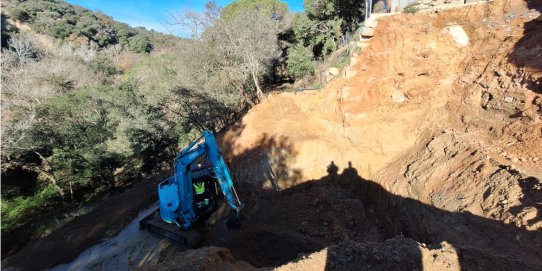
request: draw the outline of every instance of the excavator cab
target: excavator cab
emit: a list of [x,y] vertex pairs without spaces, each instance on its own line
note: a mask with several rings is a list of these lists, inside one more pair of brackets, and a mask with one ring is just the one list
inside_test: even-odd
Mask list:
[[218,204],[219,195],[218,190],[216,184],[216,180],[212,176],[212,171],[208,167],[201,164],[197,164],[191,169],[193,178],[192,184],[193,188],[193,208],[196,216],[196,220],[206,220],[210,215],[216,211]]

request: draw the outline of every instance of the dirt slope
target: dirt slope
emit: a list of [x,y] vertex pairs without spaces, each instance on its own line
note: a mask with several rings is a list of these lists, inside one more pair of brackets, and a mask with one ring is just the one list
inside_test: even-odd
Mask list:
[[[326,174],[325,170],[331,164],[345,169],[350,162],[362,177],[374,181],[397,197],[416,201],[410,205],[401,200],[390,201],[401,211],[392,212],[401,217],[402,222],[389,217],[395,231],[421,242],[436,244],[443,241],[449,242],[467,258],[460,263],[464,267],[482,266],[503,269],[508,259],[540,267],[542,252],[542,100],[542,6],[541,1],[496,1],[434,13],[404,14],[380,19],[370,46],[356,58],[348,71],[356,74],[335,80],[323,90],[298,94],[285,93],[271,96],[248,113],[244,119],[224,135],[222,143],[237,180],[251,183],[262,189],[284,189]],[[389,212],[389,206],[376,206],[377,213]],[[403,102],[396,98],[402,94],[407,98]],[[467,39],[456,33],[464,31]]]
[[542,4],[539,0],[526,2],[513,0],[491,2],[433,13],[403,14],[380,19],[369,46],[353,60],[346,76],[333,81],[323,90],[298,94],[286,93],[271,96],[254,108],[221,138],[221,145],[246,203],[245,220],[240,230],[226,231],[210,224],[207,245],[227,247],[234,257],[257,267],[276,267],[283,270],[542,270],[542,47]]
[[[522,146],[536,147],[531,151],[541,151],[539,144],[533,144],[539,135],[540,115],[540,64],[535,56],[539,55],[538,10],[529,11],[522,1],[510,2],[498,1],[443,12],[436,14],[403,14],[381,19],[369,47],[354,61],[355,76],[334,81],[323,90],[298,94],[286,93],[271,96],[248,113],[223,139],[223,147],[237,170],[237,179],[257,182],[266,187],[271,187],[270,179],[274,179],[285,187],[295,182],[319,177],[325,174],[324,170],[331,161],[344,168],[349,161],[366,176],[376,173],[398,156],[416,144],[423,132],[432,133],[448,129],[464,129],[465,122],[446,123],[457,117],[465,116],[463,121],[487,121],[493,132],[502,134],[502,129],[511,125],[526,127],[534,124]],[[460,46],[449,33],[450,26],[461,26],[469,37],[468,46]],[[405,103],[393,103],[391,96],[397,91],[403,92],[407,99]],[[264,169],[270,166],[276,176],[270,178]],[[261,166],[253,167],[255,156],[260,162]],[[480,134],[487,134],[491,132],[480,127]],[[542,165],[534,162],[530,166]]]

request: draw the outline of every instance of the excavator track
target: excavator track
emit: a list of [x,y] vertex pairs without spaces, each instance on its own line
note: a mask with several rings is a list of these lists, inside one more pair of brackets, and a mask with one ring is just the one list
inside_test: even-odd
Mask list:
[[145,229],[149,231],[160,235],[172,240],[186,245],[193,248],[197,247],[201,239],[201,235],[198,231],[191,229],[185,231],[181,229],[176,225],[172,223],[167,223],[162,220],[159,213],[159,210],[157,210],[151,214],[140,221],[140,229]]

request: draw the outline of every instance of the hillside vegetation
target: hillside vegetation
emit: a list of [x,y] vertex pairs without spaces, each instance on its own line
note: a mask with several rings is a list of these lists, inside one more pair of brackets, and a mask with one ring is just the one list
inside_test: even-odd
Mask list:
[[2,245],[6,256],[21,248],[29,240],[45,236],[71,218],[85,212],[85,206],[96,199],[123,189],[134,182],[167,169],[176,152],[197,134],[206,129],[218,131],[240,118],[244,112],[263,99],[272,84],[296,80],[312,76],[315,60],[324,58],[336,49],[343,34],[356,28],[361,20],[364,8],[361,1],[337,1],[323,5],[321,1],[305,0],[306,12],[291,15],[286,4],[277,0],[239,0],[222,9],[212,2],[207,3],[205,12],[186,10],[171,17],[171,21],[190,35],[189,39],[167,35],[140,27],[136,28],[115,21],[109,16],[57,0],[37,0],[33,1],[3,1],[2,9]]

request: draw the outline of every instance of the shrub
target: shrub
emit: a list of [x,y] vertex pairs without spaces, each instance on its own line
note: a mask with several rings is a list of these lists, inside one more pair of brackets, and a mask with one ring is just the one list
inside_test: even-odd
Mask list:
[[298,44],[288,50],[288,54],[287,67],[289,74],[295,78],[300,78],[314,74],[314,69],[315,69],[313,61],[313,54],[311,49]]
[[96,73],[100,73],[105,75],[108,76],[114,75],[119,73],[118,69],[115,66],[111,59],[104,57],[99,57],[89,64],[90,69]]
[[131,51],[138,53],[147,53],[151,52],[152,48],[152,45],[149,37],[143,34],[138,34],[129,40],[129,47]]
[[38,212],[45,209],[52,201],[58,200],[59,196],[58,190],[53,185],[48,185],[32,196],[15,198],[13,201],[9,201],[2,199],[2,226],[1,231],[4,233],[11,231],[33,217]]
[[405,13],[412,13],[412,14],[417,12],[418,10],[418,8],[416,6],[410,5],[406,7],[405,7],[403,11]]
[[24,10],[19,8],[13,8],[15,9],[11,10],[11,17],[16,20],[23,22],[28,22],[28,21],[30,18],[29,14]]

